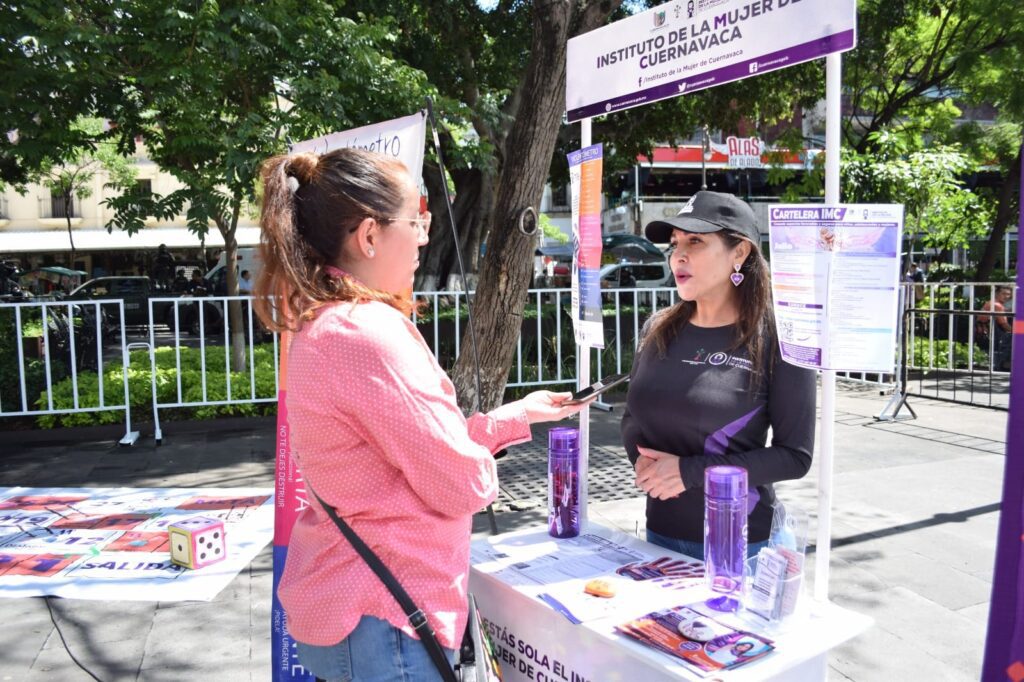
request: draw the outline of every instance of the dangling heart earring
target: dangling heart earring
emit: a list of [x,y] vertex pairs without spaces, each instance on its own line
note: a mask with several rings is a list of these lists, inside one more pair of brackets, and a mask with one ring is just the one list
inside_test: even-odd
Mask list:
[[735,272],[730,275],[730,279],[732,283],[735,287],[739,287],[743,281],[745,277],[740,271],[742,265],[737,262],[734,266]]

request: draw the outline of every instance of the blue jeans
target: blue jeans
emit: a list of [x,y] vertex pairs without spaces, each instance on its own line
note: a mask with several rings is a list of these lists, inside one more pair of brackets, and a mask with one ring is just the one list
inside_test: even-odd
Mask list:
[[[386,621],[370,616],[363,616],[354,630],[338,644],[327,646],[308,645],[296,641],[298,659],[301,665],[319,678],[334,682],[436,682],[442,679],[423,643],[409,636]],[[455,651],[445,648],[445,652],[450,662],[454,662]]]
[[[648,542],[702,561],[704,560],[704,542],[695,542],[667,537],[646,529],[646,538]],[[756,556],[760,549],[768,546],[768,540],[760,542],[748,544],[747,554],[748,558]]]

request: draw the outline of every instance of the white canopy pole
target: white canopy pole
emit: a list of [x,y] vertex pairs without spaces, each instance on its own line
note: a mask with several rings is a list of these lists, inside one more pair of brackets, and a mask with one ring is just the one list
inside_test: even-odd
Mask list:
[[[831,544],[831,519],[834,437],[836,378],[834,370],[821,370],[822,386],[818,483],[819,495],[814,594],[816,600],[825,602],[828,598],[829,568]],[[826,134],[825,205],[839,204],[840,194],[840,150],[841,120],[840,116],[841,94],[841,55],[837,53],[826,56]]]
[[[589,419],[590,409],[589,404],[579,412],[580,450],[579,489],[580,523],[581,528],[585,528],[589,517],[588,511],[589,433]],[[590,346],[586,344],[577,345],[577,390],[581,390],[590,385]],[[580,120],[581,130],[581,143],[580,148],[584,149],[592,144],[592,119],[588,117]]]

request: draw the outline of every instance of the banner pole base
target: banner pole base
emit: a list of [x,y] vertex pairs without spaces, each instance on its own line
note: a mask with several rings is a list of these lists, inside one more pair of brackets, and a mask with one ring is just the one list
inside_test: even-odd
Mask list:
[[[908,395],[902,392],[898,386],[897,386],[888,402],[879,414],[873,418],[877,421],[886,421],[891,422],[917,419],[916,413],[907,401]],[[899,415],[900,409],[905,406],[911,415],[900,417]],[[892,410],[890,415],[890,409]]]

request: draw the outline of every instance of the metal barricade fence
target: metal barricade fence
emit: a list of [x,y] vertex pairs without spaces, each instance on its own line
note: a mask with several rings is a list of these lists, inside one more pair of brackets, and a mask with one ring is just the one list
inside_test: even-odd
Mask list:
[[[157,320],[156,309],[167,327],[149,324],[149,341],[130,344],[131,348],[146,349],[150,359],[152,408],[155,440],[160,444],[163,435],[159,416],[160,410],[176,408],[201,408],[276,403],[278,396],[279,372],[279,336],[263,330],[252,309],[252,296],[169,297],[149,299],[149,320]],[[230,307],[234,302],[240,307],[241,329],[233,329]],[[273,382],[268,380],[272,370]]]
[[[1009,330],[1017,301],[1017,293],[1013,285],[994,283],[934,283],[909,285],[915,305],[908,307],[904,314],[906,354],[904,388],[906,394],[965,404],[1008,410],[1012,338]],[[993,304],[1000,289],[1009,289],[1011,298],[998,311]],[[1005,331],[1000,323],[1000,318],[1007,322]]]
[[[992,322],[987,319],[993,311],[981,309],[987,304],[995,300],[997,291],[1005,288],[1012,292],[1004,313],[1012,319],[1017,297],[1016,287],[1009,283],[925,283],[927,284],[906,284],[908,307],[916,309],[915,323],[909,330],[908,342],[913,349],[926,338],[929,346],[941,347],[947,358],[946,367],[953,368],[957,343],[967,343],[971,346],[966,358],[966,369],[973,370],[976,364],[973,349],[975,332],[978,326],[978,316],[983,316],[985,326]],[[933,359],[920,369],[931,369],[944,366]]]
[[[902,323],[908,327],[893,350],[898,359],[906,345],[906,360],[897,367],[897,374],[838,372],[840,379],[878,386],[880,390],[894,390],[904,368],[916,382],[901,389],[909,395],[1004,409],[1008,367],[1002,368],[994,360],[995,338],[979,343],[974,334],[980,318],[988,318],[990,311],[980,309],[986,302],[994,300],[996,291],[1005,287],[1015,291],[1011,283],[938,282],[926,283],[903,282],[901,286],[904,304]],[[1015,292],[1005,314],[1012,316],[1016,298]],[[1009,353],[1008,344],[999,351]],[[932,381],[929,387],[924,386],[926,378]],[[958,377],[954,382],[950,377],[954,374]]]
[[645,323],[656,313],[679,300],[675,287],[668,288],[610,289],[602,292],[602,308],[611,307],[614,311],[611,322],[605,321],[605,347],[601,349],[594,349],[595,357],[591,359],[591,366],[594,370],[594,381],[610,374],[618,374],[630,371]]
[[[567,387],[576,383],[578,360],[571,316],[571,289],[529,289],[514,360],[505,388],[513,389],[561,385]],[[672,288],[605,289],[602,293],[602,304],[605,309],[612,308],[615,314],[604,317],[605,347],[592,349],[593,380],[607,375],[629,371],[643,325],[650,315],[677,300],[676,290]],[[414,293],[423,306],[412,318],[441,367],[449,371],[462,352],[461,343],[467,321],[465,291]]]
[[[235,408],[238,413],[252,413],[248,406],[277,402],[279,336],[263,331],[253,312],[250,296],[150,298],[146,336],[129,338],[122,300],[0,303],[0,322],[11,327],[14,341],[0,379],[0,416],[33,416],[117,410],[125,411],[125,442],[132,442],[129,373],[133,351],[145,350],[149,366],[149,395],[158,443],[162,438],[160,411],[175,408],[209,409]],[[994,363],[997,340],[991,339],[987,353],[974,342],[977,318],[989,315],[978,302],[992,299],[999,284],[906,284],[907,299],[940,303],[923,308],[906,307],[906,375],[918,383],[906,389],[912,394],[1002,408],[998,399],[1004,374]],[[507,387],[511,389],[551,386],[571,387],[576,382],[578,361],[571,316],[571,289],[530,289]],[[643,326],[652,314],[679,300],[675,288],[635,288],[602,290],[605,347],[591,349],[592,379],[630,370]],[[450,370],[460,355],[466,321],[466,292],[448,291],[413,294],[423,305],[412,318],[443,369]],[[93,358],[101,376],[104,368],[119,368],[123,386],[113,401],[108,381],[98,381],[96,401],[81,398],[82,357]],[[28,371],[24,325],[38,318],[47,320],[40,337],[36,375]],[[844,374],[842,378],[886,388],[895,387],[893,374]],[[70,384],[67,404],[55,400],[53,386],[63,381]],[[63,352],[74,371],[58,377],[53,370]],[[241,328],[236,335],[229,311],[232,301],[241,307]],[[960,376],[950,386],[943,386],[951,374]],[[978,374],[995,378],[978,383]],[[101,341],[88,346],[91,335]],[[74,321],[60,325],[60,318]]]
[[130,358],[127,347],[124,304],[121,299],[110,300],[0,302],[0,417],[41,417],[82,413],[124,411],[125,433],[120,442],[125,446],[134,443],[139,434],[132,430],[129,391]]

